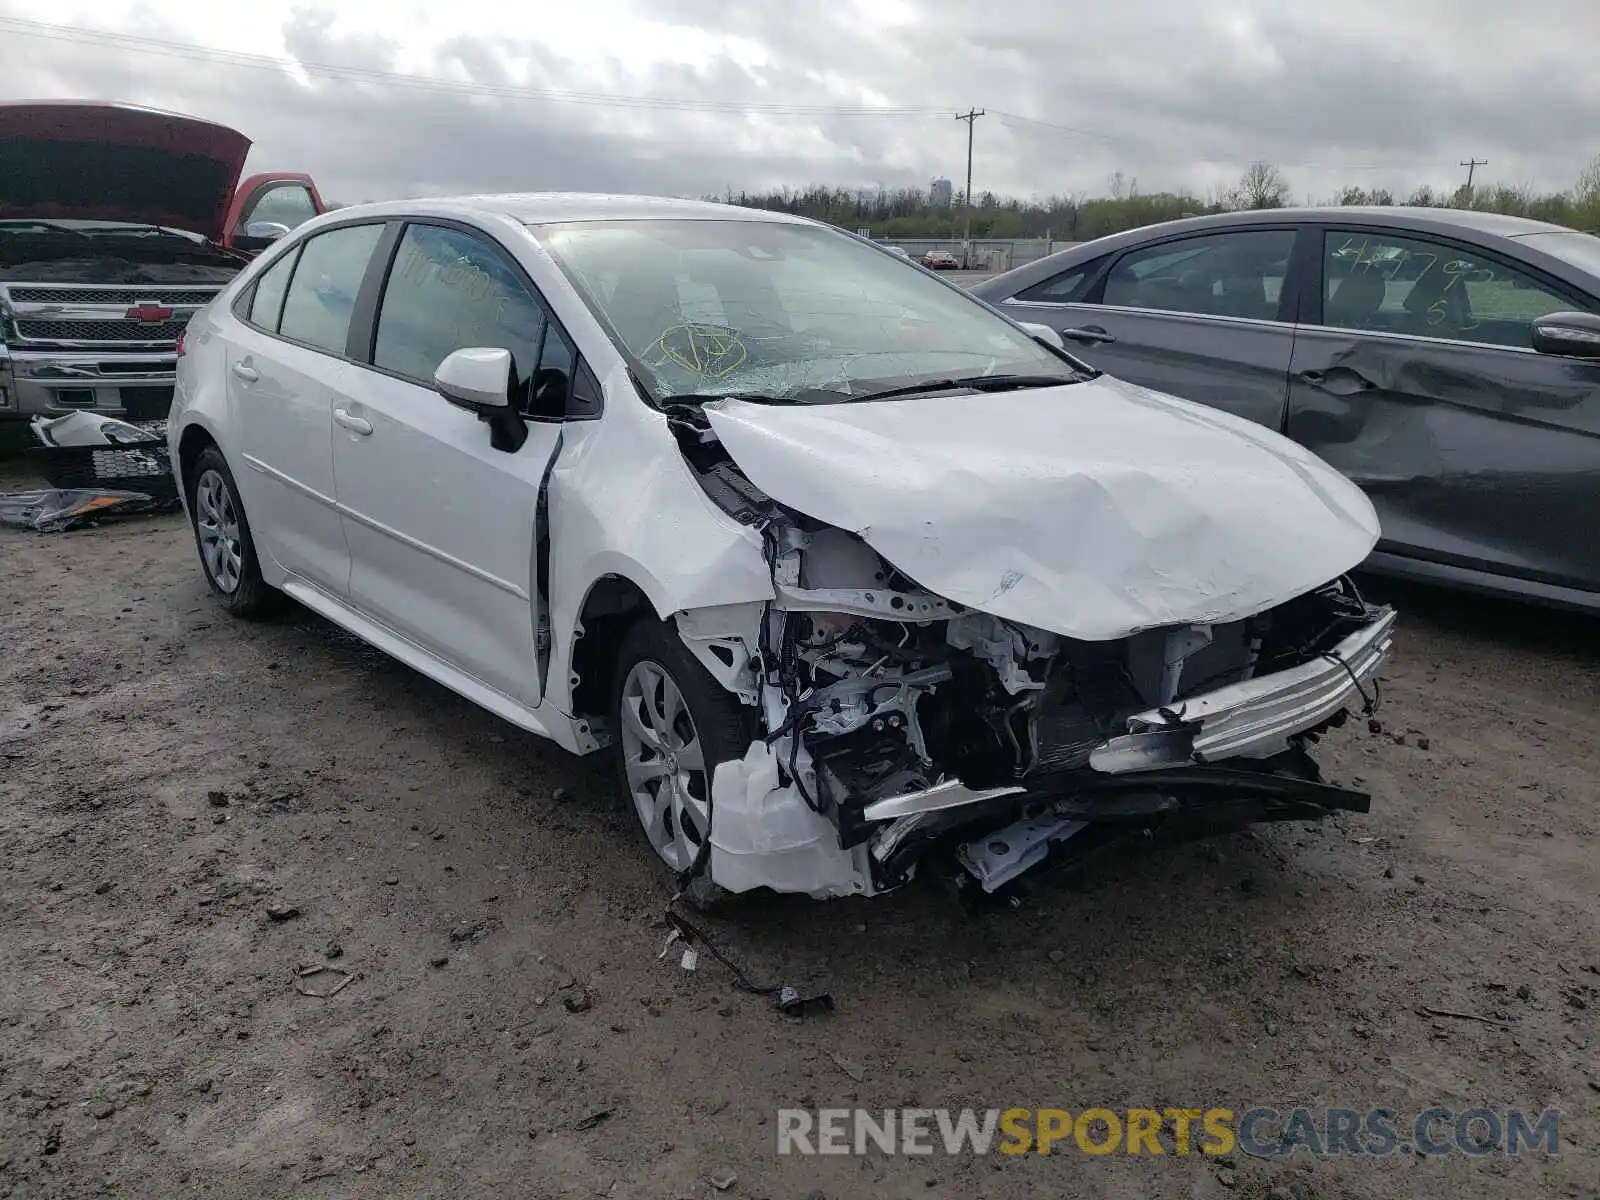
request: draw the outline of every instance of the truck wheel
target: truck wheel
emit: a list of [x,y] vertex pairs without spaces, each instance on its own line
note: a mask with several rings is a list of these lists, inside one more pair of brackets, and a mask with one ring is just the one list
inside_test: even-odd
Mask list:
[[268,615],[277,608],[282,595],[267,585],[262,577],[248,524],[233,476],[219,448],[209,445],[199,455],[192,474],[188,499],[190,513],[203,570],[212,592],[225,609],[238,617],[253,618]]
[[[737,698],[725,691],[685,648],[670,625],[649,618],[634,625],[623,641],[613,695],[617,732],[616,745],[622,782],[638,827],[651,850],[676,875],[688,868],[698,856],[714,816],[709,802],[711,782],[717,763],[743,758],[752,736],[749,720]],[[684,897],[702,910],[729,894],[702,872],[691,882]]]

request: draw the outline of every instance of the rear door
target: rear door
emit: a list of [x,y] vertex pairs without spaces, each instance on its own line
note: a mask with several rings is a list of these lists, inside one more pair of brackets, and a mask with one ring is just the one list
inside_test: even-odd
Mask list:
[[[538,540],[540,491],[559,444],[566,404],[579,366],[573,343],[549,315],[534,286],[507,252],[482,231],[465,226],[416,220],[399,235],[375,309],[367,360],[345,403],[335,411],[334,468],[352,563],[350,595],[352,605],[440,659],[503,695],[532,707],[540,700]],[[518,378],[514,401],[527,417],[528,439],[514,452],[495,449],[486,424],[445,400],[432,386],[433,371],[450,352],[473,345],[511,350]]]
[[1600,546],[1590,528],[1600,508],[1600,363],[1543,355],[1531,349],[1531,324],[1540,315],[1565,310],[1600,311],[1600,303],[1494,251],[1470,243],[1393,229],[1332,227],[1318,233],[1317,282],[1305,291],[1307,306],[1293,354],[1287,433],[1360,485],[1373,500],[1383,526],[1380,550],[1430,562],[1586,590],[1600,589]]
[[384,226],[370,223],[339,227],[315,235],[273,263],[238,299],[226,349],[230,402],[236,415],[244,471],[235,471],[256,541],[282,568],[339,597],[347,591],[350,558],[336,505],[332,453],[332,410],[353,372],[345,353],[353,304]]
[[1047,324],[1061,332],[1073,353],[1113,376],[1234,413],[1277,430],[1282,429],[1294,332],[1292,298],[1285,287],[1296,239],[1294,226],[1248,226],[1149,243],[1118,252],[1114,257],[1075,267],[1029,288],[1000,306],[1014,319]]

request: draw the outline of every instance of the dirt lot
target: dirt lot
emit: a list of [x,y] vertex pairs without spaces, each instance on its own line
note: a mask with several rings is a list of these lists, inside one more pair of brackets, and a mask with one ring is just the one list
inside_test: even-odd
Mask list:
[[[0,1193],[19,1196],[1020,1197],[1592,1197],[1600,1174],[1600,852],[1600,640],[1595,623],[1409,588],[1392,594],[1408,613],[1384,693],[1382,734],[1353,722],[1322,751],[1332,776],[1374,792],[1372,815],[1121,855],[1049,886],[1022,910],[972,917],[922,888],[870,902],[764,901],[710,927],[752,974],[832,991],[834,1013],[788,1021],[704,954],[695,974],[659,959],[665,881],[634,841],[605,772],[520,733],[304,613],[261,626],[234,622],[209,605],[184,524],[164,517],[59,536],[0,531],[0,904]],[[1416,1112],[1433,1105],[1562,1110],[1563,1158],[1339,1160],[1111,1156],[778,1158],[774,1133],[779,1106],[1289,1107],[1300,1102]],[[321,963],[353,974],[331,998],[298,994],[296,968]],[[1426,1017],[1423,1006],[1489,1018]]]

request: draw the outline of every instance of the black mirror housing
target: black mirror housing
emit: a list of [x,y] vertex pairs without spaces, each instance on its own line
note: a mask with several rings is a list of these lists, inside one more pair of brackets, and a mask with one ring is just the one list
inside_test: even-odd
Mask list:
[[1531,334],[1532,348],[1542,354],[1576,358],[1600,360],[1600,315],[1571,311],[1548,314],[1534,321]]

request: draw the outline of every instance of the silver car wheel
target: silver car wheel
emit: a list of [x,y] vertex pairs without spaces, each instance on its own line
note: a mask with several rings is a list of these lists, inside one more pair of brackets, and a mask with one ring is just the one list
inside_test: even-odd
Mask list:
[[698,854],[709,825],[709,782],[701,742],[681,692],[670,672],[653,661],[636,662],[626,677],[621,694],[620,732],[626,777],[637,816],[652,847],[673,871],[688,869]]
[[239,587],[242,574],[242,548],[240,526],[231,491],[225,478],[215,469],[207,469],[198,480],[195,493],[195,520],[202,560],[208,575],[217,588],[225,594],[232,595]]

